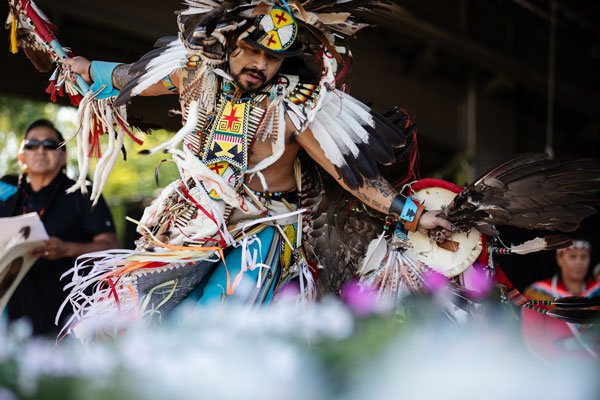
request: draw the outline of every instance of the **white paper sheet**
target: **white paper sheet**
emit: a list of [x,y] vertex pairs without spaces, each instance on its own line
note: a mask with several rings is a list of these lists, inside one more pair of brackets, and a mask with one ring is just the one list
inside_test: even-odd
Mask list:
[[43,244],[49,237],[37,213],[30,213],[19,216],[4,218],[0,218],[0,313],[3,311],[5,306],[18,285],[27,273],[37,258],[30,254],[31,250]]

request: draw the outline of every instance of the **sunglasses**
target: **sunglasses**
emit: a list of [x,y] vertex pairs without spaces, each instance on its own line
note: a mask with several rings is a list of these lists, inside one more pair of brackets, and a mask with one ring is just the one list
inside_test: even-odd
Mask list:
[[57,150],[60,146],[59,142],[54,140],[48,139],[43,140],[31,139],[24,142],[23,148],[27,150],[36,150],[40,145],[46,150]]

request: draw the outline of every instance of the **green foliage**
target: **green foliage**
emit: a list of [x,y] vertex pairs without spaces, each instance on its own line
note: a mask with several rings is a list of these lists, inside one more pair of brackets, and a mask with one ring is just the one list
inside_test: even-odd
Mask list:
[[[142,148],[150,148],[168,139],[171,134],[165,130],[155,131],[152,135],[136,134],[145,141],[142,147],[137,146],[133,141],[126,139],[125,144],[128,151],[127,162],[121,157],[116,163],[106,185],[104,192],[105,198],[112,204],[117,204],[132,200],[137,200],[152,196],[158,187],[155,182],[155,168],[159,167],[158,174],[160,186],[163,187],[178,177],[176,167],[171,162],[161,162],[169,156],[158,154],[151,156],[143,156],[136,153]],[[0,176],[11,173],[18,174],[17,157],[17,150],[23,134],[29,124],[40,117],[52,121],[63,134],[67,140],[72,136],[76,128],[75,122],[76,112],[74,108],[60,106],[50,103],[36,102],[10,97],[0,97],[0,141],[3,145],[0,155]],[[67,143],[69,158],[68,175],[72,178],[76,178],[77,172],[75,143]],[[88,175],[91,179],[96,161],[92,161],[92,167]],[[103,139],[104,146],[106,146],[106,138]]]
[[34,102],[14,97],[0,97],[0,143],[2,143],[2,152],[0,152],[0,176],[11,173],[12,174],[18,174],[17,157],[18,146],[27,127],[36,119],[44,118],[53,121],[60,131],[69,126],[59,121],[59,106],[51,103]]
[[[147,135],[138,132],[137,136],[144,140],[144,146],[138,146],[132,141],[126,139],[125,144],[128,151],[126,161],[121,157],[117,160],[107,182],[104,192],[105,197],[112,202],[121,202],[129,200],[139,200],[148,197],[154,197],[158,189],[167,185],[178,177],[177,169],[174,163],[170,161],[170,156],[165,154],[143,155],[138,154],[138,150],[151,148],[160,143],[169,139],[172,134],[164,130],[160,130]],[[158,186],[154,177],[158,176]]]
[[57,117],[59,106],[51,103],[34,102],[14,97],[0,97],[0,137],[5,138],[11,135],[16,135],[20,138],[29,124],[39,118],[45,118],[57,122],[55,117]]
[[334,392],[341,392],[345,386],[349,384],[350,380],[355,379],[355,371],[360,371],[362,366],[367,365],[369,361],[375,357],[380,356],[392,339],[401,333],[401,326],[396,318],[382,318],[379,314],[356,320],[357,326],[353,335],[343,340],[329,342],[312,347],[314,351],[320,356],[327,366],[326,370],[332,375],[330,381]]

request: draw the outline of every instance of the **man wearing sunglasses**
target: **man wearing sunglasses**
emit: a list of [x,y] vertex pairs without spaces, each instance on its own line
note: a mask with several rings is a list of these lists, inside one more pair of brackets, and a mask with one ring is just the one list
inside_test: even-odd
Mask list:
[[37,120],[30,125],[25,134],[18,156],[22,172],[16,193],[0,205],[0,217],[13,216],[31,212],[38,213],[50,237],[44,246],[34,249],[33,254],[40,257],[14,293],[7,307],[9,320],[27,318],[32,322],[34,334],[51,334],[56,332],[54,317],[65,296],[63,289],[65,282],[60,282],[60,276],[73,265],[75,259],[82,254],[118,247],[111,214],[104,200],[102,198],[92,211],[89,199],[83,197],[79,191],[69,194],[65,192],[74,182],[66,176],[67,150],[62,144],[64,140],[62,135],[49,120]]

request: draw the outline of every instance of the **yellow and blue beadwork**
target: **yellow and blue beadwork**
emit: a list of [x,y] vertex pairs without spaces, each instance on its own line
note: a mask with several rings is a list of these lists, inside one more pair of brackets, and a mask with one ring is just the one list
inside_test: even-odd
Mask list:
[[[203,156],[203,160],[209,168],[231,183],[234,187],[238,185],[240,177],[239,172],[247,169],[247,145],[248,117],[251,106],[247,102],[235,103],[231,101],[226,101],[217,115],[217,119],[211,129]],[[209,195],[214,199],[219,198],[213,190]]]
[[269,13],[260,16],[258,22],[260,26],[266,34],[258,43],[263,46],[273,51],[278,52],[284,51],[288,49],[293,45],[298,33],[298,26],[295,18],[291,15],[287,9],[275,6],[271,9]]

